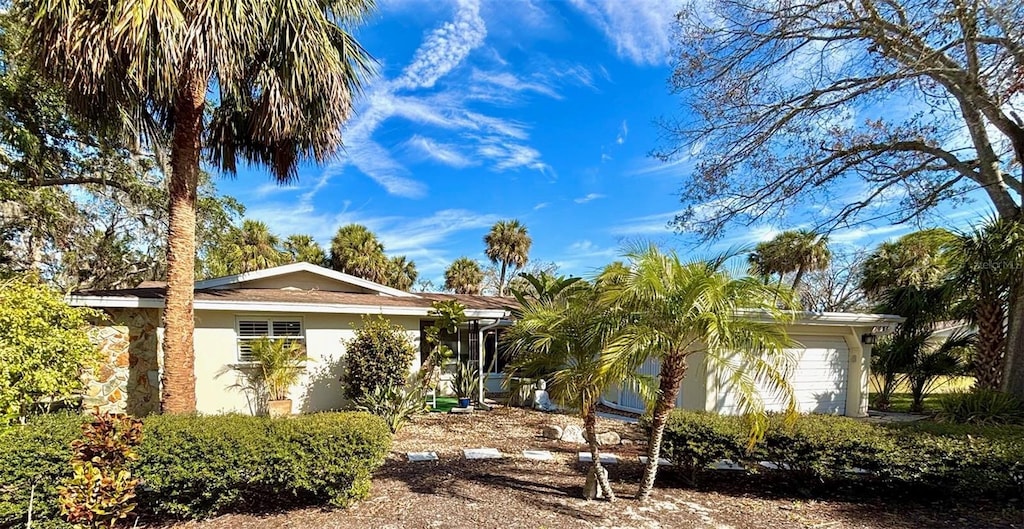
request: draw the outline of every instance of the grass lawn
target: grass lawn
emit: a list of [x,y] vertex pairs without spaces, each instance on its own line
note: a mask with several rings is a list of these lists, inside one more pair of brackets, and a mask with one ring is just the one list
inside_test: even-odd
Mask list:
[[[974,382],[974,377],[943,377],[935,386],[932,393],[926,395],[923,402],[924,413],[935,413],[939,411],[939,400],[941,395],[954,391],[961,391],[970,389]],[[901,383],[897,388],[897,392],[892,395],[889,412],[909,413],[912,402],[912,395],[906,383]],[[877,387],[873,379],[870,388]],[[873,391],[869,402],[874,402]]]
[[[827,528],[832,529],[959,528],[1012,527],[1020,521],[1020,502],[972,502],[968,505],[916,502],[907,498],[845,497],[840,493],[819,493],[818,500],[763,484],[755,485],[741,473],[729,473],[696,489],[685,486],[668,467],[663,470],[650,502],[642,505],[632,498],[642,469],[636,457],[643,452],[642,433],[634,426],[601,418],[598,431],[614,430],[635,443],[608,447],[606,452],[617,454],[623,462],[607,466],[618,502],[581,500],[586,468],[575,460],[584,446],[541,438],[540,431],[545,424],[580,424],[574,417],[500,406],[493,411],[461,415],[431,413],[420,417],[396,435],[392,454],[374,478],[370,497],[342,510],[311,508],[257,515],[230,515],[178,525],[182,529],[274,528],[307,529],[380,527],[393,528],[494,528],[511,529],[616,527],[621,528]],[[465,461],[461,456],[462,448],[495,447],[506,456],[499,460]],[[408,463],[405,452],[432,450],[440,456],[436,462]],[[521,456],[522,449],[551,451],[554,461],[532,461]]]
[[446,397],[438,396],[436,399],[436,406],[431,406],[434,400],[429,397],[427,398],[426,403],[432,412],[441,412],[446,413],[458,406],[458,399],[454,397]]

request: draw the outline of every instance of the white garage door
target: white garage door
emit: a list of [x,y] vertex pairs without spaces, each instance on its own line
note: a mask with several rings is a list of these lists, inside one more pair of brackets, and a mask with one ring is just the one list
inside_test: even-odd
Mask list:
[[[789,350],[796,362],[790,381],[799,411],[803,413],[816,413],[845,414],[849,363],[849,350],[845,340],[841,337],[799,336],[791,337],[803,346]],[[716,392],[712,387],[717,403],[717,410],[725,414],[738,413],[740,409],[735,392],[726,384],[721,384]],[[783,411],[785,407],[785,400],[781,394],[762,388],[761,394],[769,411]]]

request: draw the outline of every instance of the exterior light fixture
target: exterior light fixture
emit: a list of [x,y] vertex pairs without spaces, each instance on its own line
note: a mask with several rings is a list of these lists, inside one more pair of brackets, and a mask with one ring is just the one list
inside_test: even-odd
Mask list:
[[873,345],[877,343],[877,335],[872,333],[866,333],[861,336],[861,342],[866,345]]

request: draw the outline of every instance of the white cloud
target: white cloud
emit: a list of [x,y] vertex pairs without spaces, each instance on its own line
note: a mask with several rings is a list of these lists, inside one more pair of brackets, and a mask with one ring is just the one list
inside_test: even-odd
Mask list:
[[623,120],[620,126],[619,132],[616,138],[616,143],[620,145],[625,143],[628,136],[629,131],[627,121]]
[[498,171],[523,168],[535,170],[546,174],[553,171],[547,164],[542,161],[540,152],[533,148],[525,145],[504,143],[499,137],[486,138],[477,149],[477,153],[493,161],[493,168]]
[[443,143],[437,141],[417,134],[407,140],[406,145],[439,162],[452,167],[461,168],[467,167],[475,164],[473,161],[461,153],[455,145]]
[[475,82],[499,88],[503,92],[511,91],[514,92],[532,92],[550,97],[554,99],[562,99],[562,97],[552,86],[536,80],[531,81],[522,79],[511,73],[507,72],[486,72],[478,70],[474,70],[471,80]]
[[637,217],[626,220],[623,224],[611,228],[610,232],[615,235],[626,236],[633,236],[659,234],[670,234],[672,231],[668,224],[682,211],[674,211]]
[[543,209],[549,206],[551,204],[548,202],[543,202],[536,204],[533,208],[535,211]]
[[681,2],[669,0],[634,0],[630,1],[616,0],[570,0],[571,4],[586,15],[590,22],[600,29],[613,44],[618,55],[641,65],[662,65],[667,63],[672,46],[671,35],[673,18],[681,6]]
[[594,200],[600,199],[605,197],[605,195],[597,193],[590,193],[584,196],[574,199],[574,202],[578,204],[582,204],[590,202]]
[[429,88],[455,68],[476,48],[482,44],[487,34],[486,26],[479,12],[479,2],[475,0],[460,0],[454,20],[446,23],[431,32],[416,52],[412,61],[394,83],[395,89]]
[[272,182],[269,182],[262,184],[252,191],[252,195],[257,198],[263,198],[274,195],[301,190],[301,187],[294,185],[283,185]]

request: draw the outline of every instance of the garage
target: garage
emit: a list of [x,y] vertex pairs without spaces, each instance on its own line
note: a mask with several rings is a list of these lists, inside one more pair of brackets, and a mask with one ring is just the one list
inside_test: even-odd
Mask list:
[[[888,315],[837,313],[806,313],[800,313],[788,327],[789,335],[797,345],[788,351],[794,360],[789,380],[799,412],[862,416],[866,415],[871,344],[877,334],[891,331],[900,318]],[[703,364],[700,353],[689,356],[689,369],[682,383],[676,405],[681,408],[732,414],[742,412],[737,393],[724,375],[713,370],[709,372]],[[640,413],[645,412],[645,404],[635,390],[629,387],[615,387],[603,397],[604,404],[613,408]],[[784,395],[761,387],[761,396],[768,411],[783,411],[787,405]],[[659,370],[658,362],[650,360],[639,369],[645,375],[656,376]]]

